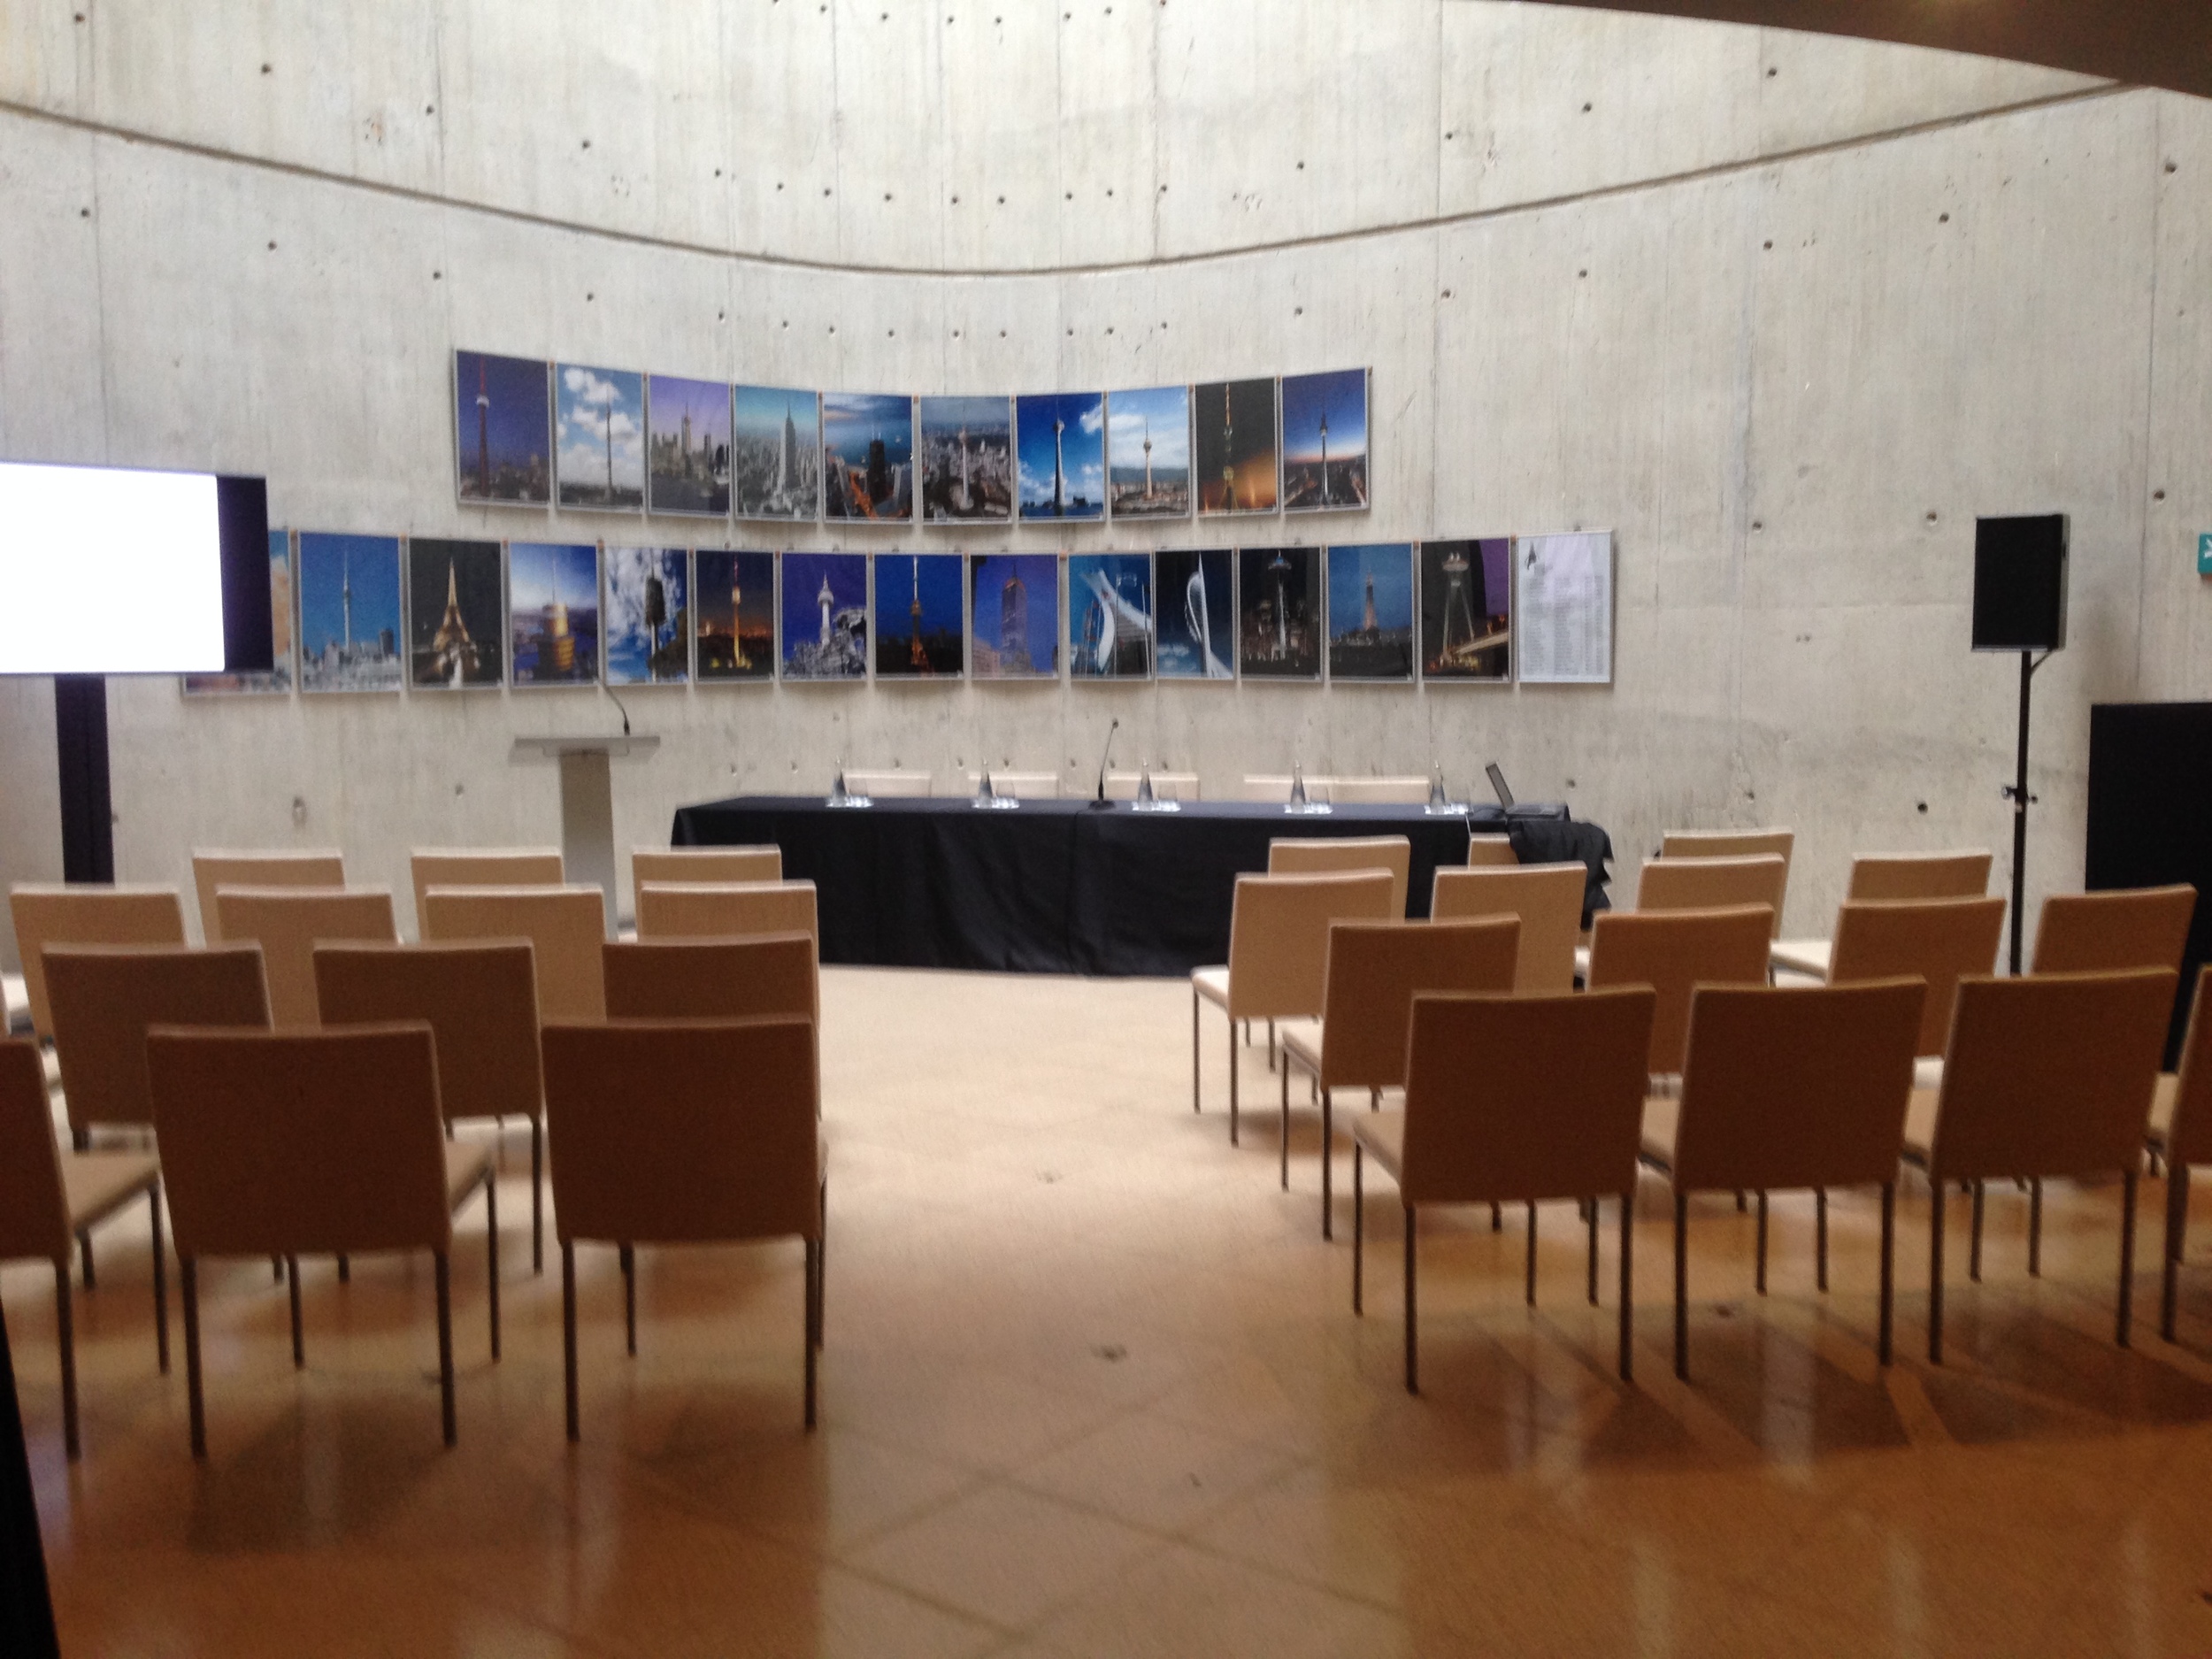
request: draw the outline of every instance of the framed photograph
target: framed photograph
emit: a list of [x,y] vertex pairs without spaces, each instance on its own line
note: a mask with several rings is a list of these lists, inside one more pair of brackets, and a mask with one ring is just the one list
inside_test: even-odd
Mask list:
[[728,384],[656,374],[647,376],[648,474],[649,509],[652,513],[726,518],[731,507],[731,390]]
[[695,554],[695,595],[697,678],[702,681],[772,681],[776,664],[775,555],[766,552],[702,549]]
[[865,680],[868,664],[868,556],[857,553],[785,552],[781,557],[781,678],[787,681]]
[[923,508],[925,522],[1005,522],[1012,517],[1014,480],[1010,400],[1003,396],[921,396],[918,401]]
[[1519,678],[1523,683],[1607,684],[1612,680],[1614,578],[1614,536],[1609,531],[1517,537],[1512,548],[1517,603]]
[[1415,578],[1413,548],[1409,542],[1328,546],[1326,549],[1328,677],[1332,681],[1409,681],[1414,678],[1416,649]]
[[1274,512],[1279,498],[1279,454],[1276,383],[1271,378],[1200,384],[1192,388],[1192,413],[1197,480],[1197,511],[1203,517]]
[[1068,643],[1071,676],[1077,679],[1149,679],[1153,672],[1153,561],[1148,554],[1087,554],[1071,556],[1068,561]]
[[822,398],[822,468],[825,518],[833,520],[896,523],[910,522],[913,515],[913,400],[903,395],[825,393]]
[[1246,679],[1318,680],[1321,674],[1322,561],[1317,547],[1242,548],[1239,551],[1239,670]]
[[1058,679],[1060,558],[1055,554],[972,554],[969,556],[972,677],[979,680],[1054,680]]
[[411,538],[407,545],[408,611],[408,684],[417,690],[489,688],[503,685],[506,675],[503,629],[505,619],[500,544],[496,541]]
[[600,680],[600,623],[598,550],[595,544],[565,544],[515,541],[509,544],[508,635],[514,684],[518,687],[595,686]]
[[1368,457],[1369,371],[1364,368],[1281,377],[1282,501],[1286,513],[1364,510],[1370,505]]
[[[402,647],[406,635],[402,601],[402,543],[397,537],[302,532],[297,536],[297,580],[301,685],[303,693],[398,692],[403,680]],[[491,547],[496,594],[496,543],[470,544]],[[442,569],[439,592],[444,593]]]
[[688,600],[688,558],[683,549],[610,547],[602,553],[604,588],[605,677],[610,686],[681,685],[689,680],[691,618]]
[[872,556],[876,678],[958,680],[965,673],[965,645],[963,559],[957,553],[884,553]]
[[1192,511],[1189,388],[1179,386],[1112,392],[1107,397],[1108,473],[1110,511],[1116,518],[1188,518]]
[[544,506],[551,503],[551,415],[548,362],[457,350],[455,366],[457,500],[465,504]]
[[269,572],[271,596],[273,671],[266,672],[182,675],[181,690],[187,695],[289,694],[294,682],[294,605],[290,532],[277,528],[268,533]]
[[643,375],[634,372],[555,364],[556,495],[561,508],[585,511],[639,512],[644,505],[645,412]]
[[1019,517],[1025,521],[1097,520],[1104,517],[1104,400],[1102,393],[1064,393],[1019,396],[1016,401],[1019,457]]
[[1433,681],[1504,682],[1510,677],[1511,544],[1508,537],[1425,541],[1419,545],[1422,678]]
[[1228,549],[1161,549],[1154,555],[1156,594],[1156,674],[1160,678],[1231,682],[1234,680],[1235,595],[1233,556]]
[[816,391],[740,384],[734,388],[734,420],[731,466],[735,512],[741,519],[812,520],[820,513],[820,411]]

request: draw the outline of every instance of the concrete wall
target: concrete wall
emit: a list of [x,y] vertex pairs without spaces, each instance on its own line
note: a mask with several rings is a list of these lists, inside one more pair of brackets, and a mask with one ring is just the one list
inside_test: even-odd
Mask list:
[[[643,541],[699,537],[672,526],[456,506],[447,380],[454,346],[833,388],[1037,391],[1372,365],[1375,511],[1331,529],[1293,520],[1286,539],[1377,539],[1609,526],[1618,532],[1620,599],[1613,687],[785,687],[640,690],[630,707],[664,749],[619,777],[618,840],[658,841],[677,803],[743,790],[822,787],[834,760],[951,769],[979,760],[1087,774],[1109,718],[1124,720],[1121,749],[1227,781],[1243,770],[1394,771],[1502,764],[1524,797],[1560,797],[1612,829],[1628,875],[1668,826],[1785,821],[1801,831],[1789,925],[1824,932],[1853,849],[2007,844],[2015,671],[1964,649],[1974,514],[2061,508],[2074,515],[2073,645],[2040,676],[2032,896],[2078,882],[2089,702],[2212,695],[2212,624],[2188,555],[2212,518],[2212,336],[2202,298],[2212,248],[2212,113],[2198,100],[2101,88],[2043,71],[1783,34],[1461,0],[1138,6],[709,4],[542,8],[510,0],[305,7],[0,3],[0,455],[265,472],[275,518],[304,528]],[[342,844],[358,879],[403,886],[410,843],[553,839],[553,772],[508,762],[512,735],[614,724],[595,693],[185,702],[167,680],[112,688],[119,872],[180,879],[193,844]],[[0,879],[52,872],[50,697],[0,687]],[[1052,546],[1036,532],[843,534],[853,548]],[[1076,549],[1217,541],[1196,526],[1175,537],[1077,530]]]

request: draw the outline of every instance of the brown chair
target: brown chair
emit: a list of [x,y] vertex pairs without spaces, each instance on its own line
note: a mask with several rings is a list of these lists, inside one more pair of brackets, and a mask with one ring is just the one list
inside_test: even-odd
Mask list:
[[[450,1145],[442,1139],[433,1034],[425,1022],[290,1033],[160,1028],[148,1039],[146,1058],[165,1164],[183,1301],[192,1455],[206,1457],[196,1265],[202,1256],[335,1255],[426,1249],[434,1256],[443,1437],[449,1448],[456,1439],[449,1261],[454,1213],[481,1186],[486,1199],[491,1357],[499,1358],[497,1225],[491,1163],[482,1147]],[[297,1273],[291,1275],[294,1367],[304,1365]]]
[[1777,855],[1785,861],[1784,883],[1794,849],[1794,831],[1787,827],[1746,830],[1676,830],[1663,833],[1660,856],[1664,859],[1724,858]]
[[1788,861],[1778,854],[1658,859],[1645,862],[1640,877],[1636,909],[1640,911],[1707,910],[1748,904],[1768,905],[1777,919],[1772,926],[1778,928],[1786,881]]
[[73,884],[17,884],[10,888],[11,911],[35,1035],[50,1041],[54,1036],[42,964],[42,951],[53,945],[183,946],[186,937],[180,893],[175,887],[100,886]]
[[927,771],[896,769],[888,771],[846,771],[845,777],[849,794],[890,798],[926,798],[932,794],[933,773]]
[[1759,1195],[1755,1287],[1765,1292],[1770,1191],[1813,1188],[1816,1202],[1816,1284],[1827,1290],[1827,1188],[1873,1185],[1881,1192],[1882,1245],[1878,1348],[1882,1364],[1892,1358],[1895,1180],[1913,1076],[1913,1052],[1926,995],[1921,980],[1909,978],[1813,989],[1705,987],[1694,993],[1680,1100],[1655,1099],[1646,1105],[1643,1160],[1668,1176],[1673,1187],[1675,1238],[1675,1373],[1687,1379],[1687,1203],[1691,1193],[1755,1189]]
[[1332,1171],[1333,1146],[1333,1090],[1338,1087],[1367,1089],[1371,1107],[1379,1105],[1381,1089],[1404,1087],[1410,1006],[1416,995],[1513,991],[1521,922],[1512,916],[1424,924],[1398,921],[1333,923],[1328,931],[1322,1018],[1317,1025],[1294,1024],[1283,1027],[1281,1079],[1282,1187],[1287,1191],[1290,1068],[1295,1063],[1315,1080],[1322,1114],[1321,1180],[1323,1237],[1333,1237]]
[[[1189,802],[1202,799],[1200,779],[1196,772],[1155,771],[1150,773],[1154,800]],[[1135,801],[1138,797],[1142,774],[1139,772],[1109,772],[1105,779],[1105,793],[1109,800]]]
[[[1289,802],[1294,782],[1294,774],[1245,774],[1240,779],[1233,798],[1245,802],[1265,803],[1284,803]],[[1302,778],[1307,801],[1317,803],[1329,802],[1334,780],[1325,775],[1304,774]]]
[[818,936],[816,887],[810,879],[798,881],[646,883],[637,892],[637,929],[640,941],[677,938],[732,938],[804,931],[811,939]]
[[1573,989],[1575,956],[1588,871],[1579,863],[1436,870],[1430,918],[1439,921],[1512,915],[1520,920],[1519,956],[1513,989],[1525,993],[1558,993]]
[[1330,798],[1333,803],[1423,805],[1431,798],[1432,780],[1425,776],[1402,775],[1398,776],[1340,776],[1332,782]]
[[[1001,799],[1057,799],[1064,793],[1060,775],[1054,772],[991,769],[990,773],[995,795]],[[972,795],[980,787],[982,771],[969,771],[964,775],[964,783],[959,793]]]
[[211,945],[228,941],[223,930],[217,890],[223,886],[259,888],[290,887],[342,888],[346,883],[342,853],[333,849],[294,851],[195,851],[192,856],[194,881],[204,943]]
[[1926,1171],[1932,1192],[1929,1358],[1941,1363],[1944,1234],[1947,1187],[1959,1181],[1973,1187],[1978,1234],[1984,1182],[1989,1179],[2121,1175],[2124,1191],[2116,1340],[2124,1348],[2130,1340],[2135,1202],[2139,1169],[2177,977],[2170,967],[2097,972],[1962,979],[1939,1090],[1915,1089],[1908,1118],[1903,1156]]
[[1764,985],[1771,912],[1763,904],[1705,910],[1602,912],[1594,918],[1588,980],[1590,990],[1639,984],[1653,987],[1657,997],[1650,1030],[1649,1071],[1656,1077],[1682,1071],[1693,990],[1700,985]]
[[312,964],[322,1025],[334,1028],[425,1020],[434,1031],[440,1107],[449,1140],[456,1122],[524,1118],[531,1125],[532,1272],[542,1271],[543,1098],[534,949],[526,940],[476,943],[326,944],[314,949]]
[[2176,1341],[2178,1279],[2186,1233],[2190,1166],[2212,1162],[2212,1014],[2205,987],[2212,971],[2200,971],[2193,995],[2191,1015],[2178,1074],[2160,1077],[2153,1102],[2148,1138],[2150,1146],[2167,1165],[2167,1205],[2162,1289],[2161,1334],[2167,1342]]
[[1503,834],[1471,834],[1467,864],[1473,867],[1517,865],[1519,861],[1509,837]]
[[225,885],[216,890],[216,913],[227,941],[257,943],[261,948],[273,1029],[310,1030],[319,1025],[314,952],[317,943],[347,941],[395,944],[398,938],[391,894],[388,888],[242,887]]
[[1355,1119],[1353,1310],[1363,1312],[1363,1161],[1370,1156],[1397,1182],[1404,1214],[1405,1381],[1408,1393],[1417,1393],[1417,1210],[1432,1204],[1525,1202],[1530,1207],[1525,1298],[1534,1305],[1536,1208],[1541,1201],[1583,1200],[1589,1233],[1588,1299],[1596,1305],[1598,1200],[1617,1193],[1621,1202],[1618,1371],[1624,1380],[1632,1376],[1632,1225],[1639,1135],[1655,995],[1640,988],[1541,996],[1417,996],[1412,1006],[1405,1112],[1356,1116]]
[[1959,979],[1994,972],[2007,902],[1999,897],[1923,901],[1847,902],[1840,908],[1827,982],[1832,985],[1866,983],[1903,977],[1916,977],[1927,986],[1915,1051],[1918,1056],[1940,1056],[1946,1050]]
[[550,848],[462,849],[415,849],[409,857],[419,937],[430,937],[424,930],[425,895],[431,887],[541,887],[562,885],[566,879],[561,852]]
[[1222,1007],[1229,1024],[1231,1144],[1237,1144],[1239,1108],[1238,1025],[1322,1015],[1329,926],[1337,920],[1390,920],[1402,915],[1402,891],[1395,876],[1379,868],[1353,872],[1296,876],[1238,876],[1233,894],[1228,964],[1193,970],[1193,1109],[1200,1110],[1199,1018],[1202,1001]]
[[[1993,856],[1985,849],[1928,854],[1880,854],[1858,856],[1852,862],[1846,897],[1847,902],[1979,899],[1985,894]],[[1833,945],[1830,939],[1777,940],[1771,953],[1772,966],[1820,980],[1827,979]]]
[[533,944],[540,1021],[602,1019],[605,1011],[599,948],[606,939],[604,898],[600,887],[587,886],[434,887],[426,890],[423,930],[425,942],[527,940]]
[[1373,870],[1386,870],[1394,879],[1390,916],[1394,920],[1405,917],[1411,856],[1409,837],[1402,836],[1327,838],[1323,837],[1274,837],[1269,843],[1268,875],[1301,875]]
[[159,1160],[150,1155],[124,1152],[63,1152],[57,1147],[41,1061],[34,1043],[25,1041],[0,1040],[0,1260],[43,1259],[53,1264],[65,1455],[73,1463],[81,1454],[70,1261],[72,1240],[88,1240],[90,1228],[142,1194],[148,1199],[151,1226],[154,1309],[159,1370],[167,1374],[169,1361]]
[[664,849],[634,849],[632,856],[634,916],[639,890],[647,883],[678,883],[778,882],[783,879],[781,848],[776,844],[758,846],[704,847]]
[[2042,909],[2030,972],[2036,973],[2078,972],[2158,967],[2179,970],[2197,897],[2193,886],[2180,884],[2167,887],[2049,895]]
[[602,947],[608,1018],[617,1019],[800,1018],[818,1022],[818,979],[814,940],[806,933],[794,932],[724,940],[701,939],[608,943]]
[[[827,1162],[818,1125],[815,1027],[810,1020],[778,1019],[549,1025],[542,1035],[552,1138],[556,1219],[562,1259],[567,1434],[580,1439],[574,1247],[579,1240],[617,1244],[626,1265],[635,1244],[722,1243],[799,1236],[805,1249],[805,1424],[815,1426],[816,1353],[820,1345]],[[625,1271],[628,1351],[635,1353],[634,1275]]]

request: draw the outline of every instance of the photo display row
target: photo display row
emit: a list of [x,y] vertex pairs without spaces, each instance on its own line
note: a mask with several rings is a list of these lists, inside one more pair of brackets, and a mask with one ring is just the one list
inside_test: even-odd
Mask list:
[[185,677],[187,694],[357,693],[749,681],[1036,680],[1073,680],[1506,682],[1609,682],[1611,676],[1612,537],[1609,532],[1399,542],[1090,553],[765,551],[277,532],[269,536],[275,672]]
[[1101,392],[942,396],[834,392],[708,380],[461,350],[453,355],[457,494],[461,503],[776,521],[950,525],[1072,523],[1364,511],[1370,504],[1368,369]]

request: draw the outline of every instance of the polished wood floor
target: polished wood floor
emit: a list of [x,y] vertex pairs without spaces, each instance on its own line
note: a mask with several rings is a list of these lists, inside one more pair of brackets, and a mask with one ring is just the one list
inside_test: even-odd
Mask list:
[[1954,1210],[1948,1364],[1923,1363],[1927,1190],[1916,1181],[1901,1202],[1899,1364],[1885,1374],[1873,1355],[1878,1206],[1871,1194],[1835,1199],[1833,1294],[1813,1289],[1810,1199],[1776,1200],[1770,1294],[1751,1294],[1751,1222],[1725,1201],[1695,1207],[1692,1386],[1670,1375],[1668,1195],[1647,1181],[1638,1233],[1638,1384],[1615,1380],[1611,1227],[1601,1309],[1584,1302],[1582,1234],[1571,1205],[1543,1216],[1539,1307],[1523,1306],[1521,1233],[1479,1213],[1423,1223],[1423,1397],[1402,1391],[1396,1205],[1372,1205],[1368,1317],[1349,1312],[1348,1154],[1340,1161],[1338,1242],[1319,1240],[1315,1121],[1296,1119],[1290,1194],[1278,1191],[1272,1079],[1249,1053],[1244,1146],[1227,1146],[1222,1025],[1208,1013],[1205,1114],[1189,1110],[1189,995],[1179,985],[832,971],[825,976],[825,1087],[833,1157],[821,1431],[802,1433],[799,1248],[641,1252],[640,1355],[626,1358],[613,1253],[584,1253],[583,1443],[563,1440],[557,1257],[529,1277],[526,1141],[511,1133],[502,1190],[505,1358],[487,1357],[480,1208],[462,1218],[455,1272],[460,1446],[440,1447],[429,1264],[307,1268],[307,1370],[291,1369],[284,1295],[261,1263],[211,1270],[205,1294],[211,1461],[188,1459],[183,1373],[156,1375],[143,1217],[129,1212],[100,1234],[100,1287],[79,1300],[85,1457],[62,1459],[50,1272],[12,1267],[4,1283],[65,1652],[93,1655],[733,1655],[2054,1654],[2172,1655],[2212,1652],[2212,1199],[2200,1203],[2178,1348],[2155,1335],[2158,1182],[2144,1185],[2135,1349],[2112,1345],[2117,1190],[2052,1189],[2042,1280],[2024,1272],[2024,1200],[1993,1192],[1985,1283],[1966,1282],[1962,1202]]

